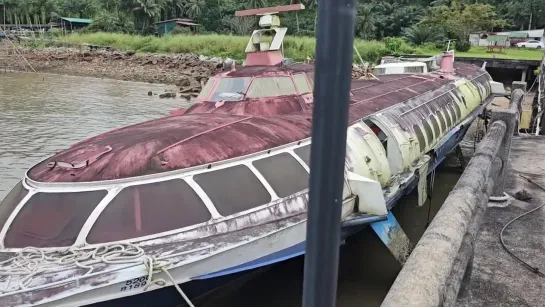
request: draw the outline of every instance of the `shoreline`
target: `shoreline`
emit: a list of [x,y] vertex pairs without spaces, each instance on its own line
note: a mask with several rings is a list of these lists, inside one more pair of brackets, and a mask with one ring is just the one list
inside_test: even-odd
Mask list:
[[[56,49],[32,50],[24,50],[23,54],[33,68],[39,73],[58,74],[63,75],[112,79],[117,80],[172,85],[185,89],[190,89],[194,92],[199,92],[210,76],[216,73],[222,60],[217,58],[207,59],[195,54],[151,54],[139,55],[129,52],[105,51],[93,51],[95,52],[54,48]],[[23,72],[31,70],[22,58],[12,56],[12,69]]]

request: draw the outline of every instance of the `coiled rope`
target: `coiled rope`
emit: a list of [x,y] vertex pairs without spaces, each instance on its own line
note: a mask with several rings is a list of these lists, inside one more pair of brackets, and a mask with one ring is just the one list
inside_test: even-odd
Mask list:
[[167,285],[165,279],[154,279],[154,274],[161,272],[166,274],[176,289],[190,307],[195,307],[178,285],[167,269],[172,263],[167,260],[160,260],[154,256],[146,255],[144,251],[141,247],[128,243],[101,246],[91,249],[79,249],[71,248],[59,251],[45,251],[39,248],[29,247],[25,248],[18,252],[15,256],[0,262],[0,278],[4,279],[8,287],[14,275],[21,277],[16,287],[10,289],[0,288],[1,294],[23,290],[32,290],[29,286],[36,276],[45,273],[52,273],[59,272],[74,268],[78,268],[88,270],[81,276],[86,276],[90,274],[94,271],[94,265],[101,263],[112,264],[120,264],[141,263],[145,265],[148,272],[145,291],[152,285],[163,287]]

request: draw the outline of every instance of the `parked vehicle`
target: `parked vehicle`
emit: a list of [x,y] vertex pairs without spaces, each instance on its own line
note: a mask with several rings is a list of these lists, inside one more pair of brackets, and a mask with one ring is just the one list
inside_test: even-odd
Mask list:
[[518,43],[516,45],[517,47],[522,48],[532,48],[541,49],[545,48],[545,44],[543,42],[535,40],[529,40],[529,41]]

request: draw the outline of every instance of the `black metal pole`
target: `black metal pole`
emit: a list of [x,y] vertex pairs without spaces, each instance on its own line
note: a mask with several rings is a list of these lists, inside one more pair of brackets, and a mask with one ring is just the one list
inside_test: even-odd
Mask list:
[[318,6],[319,16],[316,51],[316,62],[311,157],[311,170],[307,232],[303,298],[303,307],[335,306],[336,298],[341,221],[342,193],[344,181],[344,172],[350,84],[353,59],[353,48],[355,21],[355,0],[319,0]]

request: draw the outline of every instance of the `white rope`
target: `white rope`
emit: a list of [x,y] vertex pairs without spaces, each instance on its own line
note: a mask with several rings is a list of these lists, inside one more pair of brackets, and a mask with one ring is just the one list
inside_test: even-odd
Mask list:
[[131,244],[114,244],[116,245],[102,246],[92,249],[75,249],[71,248],[63,251],[45,251],[41,249],[30,247],[25,248],[18,252],[16,256],[0,262],[0,277],[8,277],[8,285],[13,276],[20,276],[19,285],[14,289],[0,289],[0,293],[3,293],[22,290],[27,290],[28,286],[36,275],[47,273],[53,273],[63,271],[74,268],[79,268],[87,270],[82,276],[90,275],[94,269],[93,265],[100,263],[115,264],[119,264],[141,262],[142,258],[145,254],[142,248]]
[[155,257],[147,256],[144,263],[148,270],[148,276],[146,286],[144,289],[145,292],[150,286],[155,285],[161,287],[166,286],[167,282],[163,279],[154,279],[153,277],[154,273],[162,272],[166,274],[178,292],[186,302],[189,307],[195,307],[190,300],[179,286],[173,277],[168,271],[166,267],[170,265],[169,261],[162,260],[158,260]]
[[153,279],[154,274],[162,272],[166,274],[176,289],[190,307],[195,307],[178,285],[167,269],[171,264],[170,261],[147,255],[141,247],[129,243],[124,244],[106,245],[91,249],[76,249],[72,248],[62,251],[45,251],[39,248],[29,247],[25,248],[18,252],[16,256],[0,262],[0,278],[9,286],[14,276],[20,276],[17,287],[13,289],[0,289],[0,293],[4,293],[13,292],[21,290],[32,290],[28,286],[38,274],[59,272],[74,268],[80,268],[87,271],[81,276],[92,274],[95,265],[100,263],[113,264],[144,263],[148,271],[147,281],[144,292],[152,285],[163,287],[167,285],[165,279]]

